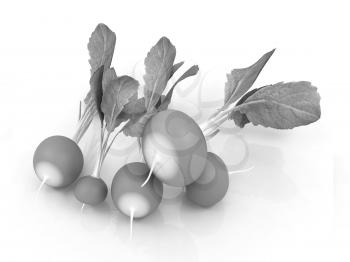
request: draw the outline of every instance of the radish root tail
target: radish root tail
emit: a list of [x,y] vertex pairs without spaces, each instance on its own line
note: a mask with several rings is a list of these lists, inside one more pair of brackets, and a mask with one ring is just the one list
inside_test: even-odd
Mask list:
[[146,180],[145,180],[141,186],[142,187],[143,187],[147,184],[151,177],[157,160],[157,155],[156,155],[153,160],[149,173]]
[[80,208],[81,213],[83,213],[85,206],[85,204],[82,204],[81,210]]
[[133,237],[133,228],[134,212],[135,212],[134,208],[131,208],[130,211],[130,221],[129,236],[129,240],[131,241]]
[[39,194],[47,180],[48,180],[48,177],[45,176],[39,186],[36,193],[36,198],[38,198]]
[[251,166],[251,167],[244,169],[232,171],[229,172],[229,175],[238,174],[245,173],[250,171],[254,169],[254,166]]

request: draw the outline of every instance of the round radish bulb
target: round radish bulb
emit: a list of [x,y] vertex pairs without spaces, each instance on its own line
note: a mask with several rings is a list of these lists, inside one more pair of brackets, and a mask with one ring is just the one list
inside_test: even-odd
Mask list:
[[199,179],[190,185],[186,186],[186,194],[187,198],[196,204],[203,207],[208,207],[213,205],[222,200],[226,193],[228,189],[229,183],[229,177],[227,168],[225,164],[220,157],[213,153],[209,152],[207,154],[207,164],[205,169]]
[[205,138],[200,128],[194,120],[183,112],[172,110],[167,110],[158,113],[149,120],[146,125],[142,137],[142,148],[144,157],[146,162],[151,169],[153,168],[153,173],[164,183],[171,186],[181,187],[190,184],[199,178],[205,167],[207,155],[207,146]]
[[155,211],[161,202],[163,191],[163,185],[156,177],[152,176],[148,182],[143,186],[142,186],[148,176],[149,170],[148,166],[146,164],[139,162],[132,162],[120,168],[114,177],[111,188],[111,194],[113,202],[116,208],[124,214],[128,216],[132,216],[135,218],[141,218],[146,216]]
[[35,172],[39,179],[44,183],[52,187],[64,187],[73,183],[79,176],[82,170],[84,162],[83,155],[78,145],[72,140],[63,136],[51,136],[41,142],[35,151],[33,159],[33,164]]
[[74,193],[77,199],[81,202],[85,204],[91,205],[95,205],[99,204],[104,201],[107,195],[108,191],[108,189],[106,183],[100,178],[98,178],[90,176],[84,176],[79,179],[75,187]]

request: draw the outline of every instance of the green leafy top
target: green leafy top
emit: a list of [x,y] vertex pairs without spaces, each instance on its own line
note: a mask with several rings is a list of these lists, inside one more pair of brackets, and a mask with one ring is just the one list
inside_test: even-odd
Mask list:
[[152,109],[156,104],[162,93],[166,87],[168,81],[171,75],[177,70],[178,66],[173,69],[173,65],[175,58],[176,54],[176,50],[168,38],[162,37],[151,49],[148,53],[144,63],[146,72],[144,76],[145,85],[144,88],[145,105],[148,111],[152,110]]
[[173,85],[168,92],[166,96],[162,95],[170,78],[172,78],[175,73],[185,62],[174,63],[176,55],[176,49],[166,37],[162,37],[151,49],[148,53],[145,62],[146,72],[144,76],[145,83],[144,90],[144,97],[130,103],[125,107],[124,116],[128,116],[128,122],[123,129],[125,135],[129,136],[138,137],[142,136],[143,129],[148,120],[156,113],[167,109],[170,103],[175,86],[180,82],[188,77],[196,75],[198,71],[198,66],[193,66],[184,73]]
[[89,62],[91,67],[91,74],[93,74],[99,67],[104,66],[105,68],[109,68],[111,64],[114,52],[116,40],[116,36],[114,32],[109,29],[105,24],[99,23],[91,35],[90,40],[89,38],[88,48],[90,56]]
[[[114,52],[116,40],[115,33],[103,24],[99,24],[90,37],[88,46],[90,57],[89,61],[91,68],[90,90],[85,99],[86,108],[82,118],[82,123],[78,137],[80,138],[91,122],[94,115],[98,115],[101,121],[102,127],[106,129],[109,134],[123,122],[127,122],[118,132],[123,131],[126,135],[138,137],[142,136],[143,129],[148,120],[156,113],[167,109],[171,101],[174,89],[178,83],[189,77],[196,75],[199,69],[197,65],[192,66],[181,75],[169,89],[165,96],[163,93],[169,81],[179,69],[183,66],[184,62],[174,63],[176,56],[176,48],[167,37],[163,37],[150,49],[144,61],[145,68],[144,83],[144,97],[137,98],[137,92],[139,85],[138,81],[128,76],[122,76],[118,77],[114,69],[110,68]],[[305,81],[285,83],[282,82],[250,90],[260,73],[275,51],[274,48],[249,67],[232,70],[227,76],[224,92],[224,105],[207,120],[202,126],[203,131],[207,137],[211,137],[218,133],[218,127],[228,119],[234,120],[236,126],[243,127],[248,123],[281,129],[287,129],[309,124],[318,120],[321,114],[320,105],[320,98],[316,88],[309,82]]]
[[285,83],[281,82],[276,84],[250,90],[258,76],[276,49],[273,50],[265,54],[254,64],[246,68],[232,70],[227,76],[227,81],[225,87],[225,92],[224,105],[214,114],[209,119],[206,123],[202,124],[203,131],[206,137],[210,138],[218,133],[218,127],[228,119],[232,119],[238,127],[243,127],[250,122],[255,125],[259,125],[279,129],[290,129],[298,126],[307,125],[316,121],[320,118],[321,113],[320,104],[320,96],[317,92],[317,88],[312,86],[310,82],[305,81]]
[[273,50],[265,54],[255,63],[249,67],[240,69],[236,69],[232,70],[230,74],[227,74],[227,81],[225,87],[225,96],[224,101],[225,107],[235,102],[249,90],[252,86],[265,65],[268,61],[274,52],[275,50],[274,48]]
[[312,86],[310,82],[302,81],[301,82],[279,83],[252,90],[243,101],[237,105],[236,109],[232,115],[233,119],[238,126],[242,127],[251,121],[254,125],[261,125],[266,127],[270,127],[278,129],[288,129],[312,123],[318,120],[321,114],[320,107],[320,96],[317,92],[316,87]]
[[115,77],[113,76],[107,75],[108,79],[103,78],[104,86],[104,92],[103,94],[101,108],[105,116],[106,128],[108,132],[113,132],[114,130],[121,122],[118,118],[127,103],[137,98],[137,92],[139,84],[136,80],[128,76]]

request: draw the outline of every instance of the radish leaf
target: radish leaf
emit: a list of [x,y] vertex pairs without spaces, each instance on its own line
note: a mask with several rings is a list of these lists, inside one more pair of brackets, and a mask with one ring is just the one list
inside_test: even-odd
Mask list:
[[[88,48],[90,57],[89,61],[91,68],[91,76],[99,67],[104,66],[105,69],[110,67],[113,56],[116,41],[116,37],[114,32],[109,29],[106,25],[101,23],[97,25],[97,26],[91,35],[89,39]],[[85,104],[91,103],[92,99],[91,92],[89,91],[86,96],[84,100]]]
[[[238,110],[234,110],[230,113],[229,118],[230,120],[234,120],[235,124],[240,127],[243,128],[245,125],[246,124],[250,122],[245,114],[243,114]],[[243,96],[241,98],[237,103],[236,106],[238,106],[245,102],[247,98],[253,94],[260,89],[265,87],[260,87],[262,88],[256,88],[248,92]]]
[[236,69],[232,70],[230,74],[227,74],[227,81],[225,85],[225,91],[224,108],[238,100],[242,96],[249,90],[257,78],[263,68],[274,52],[276,50],[273,50],[263,55],[256,63],[251,66],[246,68]]
[[135,116],[138,117],[147,112],[144,104],[144,97],[143,97],[138,99],[136,98],[132,98],[132,100],[128,103],[125,105],[123,110],[118,117],[117,120],[121,122],[124,122],[131,119],[135,119]]
[[105,116],[106,127],[108,132],[113,132],[114,130],[122,121],[117,119],[124,108],[124,106],[128,103],[133,99],[135,99],[135,94],[137,94],[137,90],[139,85],[138,81],[128,76],[121,76],[108,82],[106,81],[105,88],[102,100],[101,108]]
[[155,46],[153,46],[147,55],[145,59],[145,69],[146,73],[144,76],[145,85],[144,89],[145,105],[148,111],[152,110],[152,109],[158,101],[162,93],[166,87],[168,81],[172,71],[175,58],[176,54],[176,50],[168,38],[162,37]]
[[232,117],[237,125],[242,127],[251,121],[254,125],[261,125],[266,127],[270,127],[278,129],[290,129],[298,126],[307,125],[316,121],[320,118],[321,113],[320,106],[320,98],[316,87],[312,86],[310,82],[302,81],[300,82],[293,82],[285,83],[281,82],[276,84],[267,86],[254,90],[252,90],[250,94],[248,92],[246,99],[235,108],[234,111],[239,111],[240,114],[232,114]]
[[90,40],[89,38],[88,48],[90,56],[89,62],[91,66],[91,74],[93,74],[97,69],[103,65],[106,69],[110,67],[113,56],[116,40],[116,36],[114,32],[109,29],[106,25],[101,23],[97,25],[97,26],[91,35]]
[[90,89],[92,96],[92,97],[94,100],[94,104],[95,108],[97,111],[102,124],[104,117],[104,115],[101,109],[101,104],[103,93],[102,83],[103,73],[103,66],[102,66],[96,70],[91,77],[90,82]]
[[146,111],[145,102],[145,98],[143,97],[141,98],[130,101],[128,104],[125,105],[123,112],[130,115],[135,114],[145,113]]
[[183,80],[189,77],[193,76],[197,74],[199,70],[199,67],[196,65],[194,65],[190,68],[176,81],[168,92],[158,109],[159,111],[166,110],[170,104],[173,92],[174,89],[177,84]]
[[182,62],[177,63],[172,66],[169,76],[169,79],[173,76],[178,69],[184,64],[183,60]]
[[109,83],[113,80],[117,79],[117,75],[114,69],[115,68],[108,68],[104,70],[102,81],[102,85],[103,91],[104,91]]
[[147,113],[141,114],[136,114],[132,115],[132,116],[127,124],[124,126],[123,131],[126,136],[139,137],[141,137],[144,129],[144,127],[147,122],[151,117],[157,113],[157,110],[154,109],[154,110],[146,112]]

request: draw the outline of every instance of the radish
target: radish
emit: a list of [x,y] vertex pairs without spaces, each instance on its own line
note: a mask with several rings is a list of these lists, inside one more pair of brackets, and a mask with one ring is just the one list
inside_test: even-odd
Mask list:
[[108,191],[107,185],[105,183],[101,178],[98,178],[90,176],[85,176],[81,178],[80,179],[75,188],[74,193],[76,197],[80,202],[91,205],[96,205],[104,201],[107,195]]
[[199,178],[195,182],[191,184],[186,187],[186,194],[187,198],[196,204],[203,207],[208,207],[213,205],[222,200],[226,193],[228,189],[229,183],[229,174],[227,168],[225,164],[220,157],[213,153],[209,152],[207,154],[207,163],[205,169]]
[[43,183],[52,187],[64,187],[69,185],[77,179],[81,172],[84,162],[83,155],[77,143],[71,139],[63,136],[51,136],[41,142],[35,151],[33,159],[33,164],[35,172],[38,177]]
[[82,115],[81,112],[81,103],[79,109],[79,117],[78,128],[72,139],[64,136],[51,136],[42,141],[35,150],[33,158],[33,164],[34,170],[37,176],[42,182],[41,186],[45,184],[49,186],[58,188],[68,186],[74,182],[79,176],[82,170],[84,163],[83,155],[81,150],[78,145],[79,142],[89,127],[96,113],[96,111],[92,103],[88,103]]
[[153,173],[165,184],[179,187],[188,185],[197,180],[205,168],[207,156],[207,146],[205,138],[201,130],[194,120],[183,112],[172,110],[166,110],[158,113],[151,118],[145,126],[142,137],[142,150],[144,158],[149,167],[153,168]]
[[113,55],[115,43],[115,34],[105,24],[99,24],[93,32],[89,41],[88,47],[90,55],[91,74],[90,85],[91,88],[84,101],[86,106],[82,115],[81,112],[81,102],[79,109],[79,119],[78,128],[73,139],[61,136],[55,136],[47,138],[39,145],[35,151],[33,161],[34,169],[37,176],[42,182],[42,185],[46,184],[53,187],[64,187],[69,185],[75,181],[79,176],[83,167],[83,155],[78,144],[89,127],[93,119],[99,112],[96,101],[96,96],[92,95],[91,90],[97,90],[98,80],[101,79],[104,68],[110,66]]
[[163,191],[163,185],[156,177],[152,176],[149,182],[145,186],[141,187],[142,184],[145,180],[149,172],[149,167],[144,163],[138,162],[134,162],[126,165],[119,169],[115,175],[111,187],[111,197],[116,208],[122,213],[127,216],[135,218],[142,218],[154,212],[161,202]]
[[[204,169],[206,160],[206,153],[207,149],[204,137],[200,129],[193,119],[181,112],[173,110],[167,110],[172,98],[173,91],[176,85],[187,78],[196,75],[199,70],[197,65],[192,66],[183,73],[175,82],[171,87],[166,95],[161,95],[166,87],[168,82],[185,62],[174,63],[176,54],[176,49],[167,37],[162,37],[151,49],[148,53],[144,61],[145,67],[145,72],[144,79],[145,83],[144,90],[144,97],[139,99],[137,103],[130,112],[128,121],[123,129],[124,134],[130,136],[138,137],[139,144],[142,148],[144,158],[151,170],[150,174],[154,173],[162,182],[169,185],[181,187],[191,183],[196,180]],[[147,183],[149,178],[144,181],[143,186]]]

